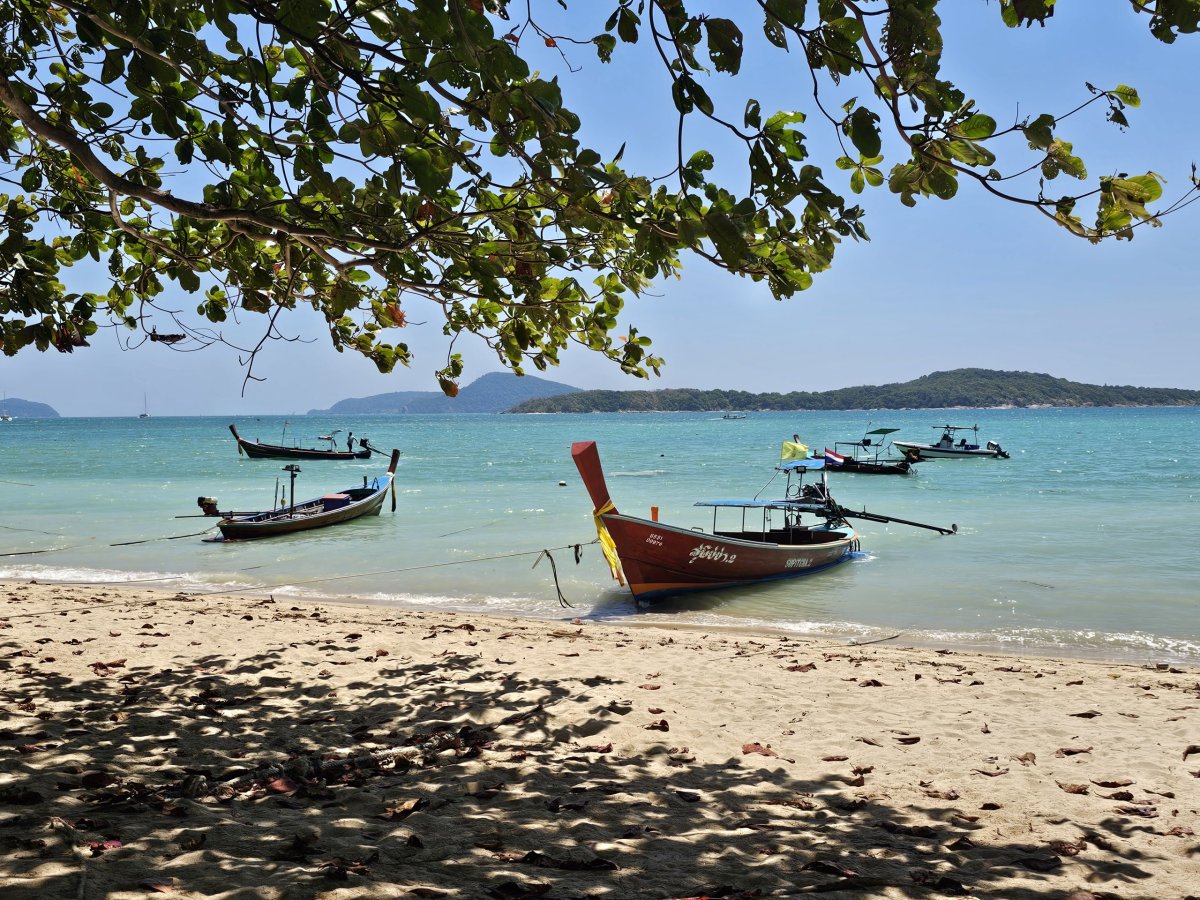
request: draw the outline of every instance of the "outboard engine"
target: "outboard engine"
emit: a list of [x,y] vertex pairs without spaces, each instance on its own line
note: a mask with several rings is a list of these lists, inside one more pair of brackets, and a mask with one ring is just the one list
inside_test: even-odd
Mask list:
[[1006,459],[1010,458],[1009,454],[1003,450],[1000,444],[994,441],[988,441],[985,448],[990,451],[994,451],[998,457]]
[[197,498],[197,505],[201,508],[204,515],[209,516],[222,516],[218,509],[218,503],[217,498],[213,497],[202,496]]

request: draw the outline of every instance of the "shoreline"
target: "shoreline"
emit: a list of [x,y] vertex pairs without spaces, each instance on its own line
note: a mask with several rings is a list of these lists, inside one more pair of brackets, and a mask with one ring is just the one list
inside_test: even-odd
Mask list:
[[648,624],[528,619],[280,597],[194,594],[141,588],[5,582],[0,605],[0,890],[6,898],[129,897],[168,890],[180,898],[520,897],[729,897],[819,891],[835,896],[911,897],[914,893],[1179,899],[1194,893],[1200,812],[1200,666],[1147,667],[1042,656],[957,651]]
[[[272,595],[297,603],[373,608],[385,611],[459,615],[475,615],[534,623],[561,623],[575,618],[609,627],[658,628],[721,633],[730,635],[783,637],[864,646],[886,641],[898,646],[924,650],[948,649],[954,652],[1081,661],[1115,665],[1167,665],[1200,666],[1200,659],[1194,652],[1161,650],[1132,646],[1123,648],[1087,646],[1033,641],[1023,645],[1019,639],[955,634],[948,636],[913,629],[894,632],[887,626],[862,624],[857,630],[831,628],[826,631],[805,630],[784,624],[753,620],[745,622],[681,621],[643,610],[635,614],[588,614],[571,605],[550,616],[521,610],[492,611],[471,606],[469,602],[438,597],[439,603],[372,600],[363,595],[325,593],[284,584],[212,590],[187,581],[183,576],[164,576],[142,581],[58,580],[42,577],[24,578],[0,577],[0,588],[29,584],[86,589],[146,591],[214,598],[237,597],[249,600]],[[1184,640],[1160,635],[1163,641]],[[637,621],[641,615],[653,621]]]

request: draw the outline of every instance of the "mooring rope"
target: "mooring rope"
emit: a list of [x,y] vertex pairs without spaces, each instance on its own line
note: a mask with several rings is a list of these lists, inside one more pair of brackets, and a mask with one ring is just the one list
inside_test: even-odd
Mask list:
[[[370,571],[296,581],[292,580],[271,585],[253,588],[234,588],[216,591],[205,591],[204,596],[243,593],[257,591],[278,589],[286,586],[304,586],[358,578],[405,573],[414,571],[432,569],[535,555],[550,557],[553,564],[551,551],[564,550],[574,550],[577,563],[583,546],[598,543],[598,539],[586,542],[578,542],[557,547],[492,555],[437,563],[432,563],[387,570]],[[556,566],[552,566],[556,590],[558,586]]]
[[[560,605],[565,608],[573,608],[561,590],[556,563],[551,551],[572,550],[577,566],[581,560],[582,548],[587,545],[599,543],[599,538],[586,542],[577,542],[557,547],[492,555],[467,559],[418,565],[394,569],[355,573],[296,581],[281,582],[272,586],[234,588],[216,591],[205,591],[203,595],[218,595],[244,593],[276,589],[286,586],[303,586],[371,576],[386,575],[536,555],[534,569],[543,557],[549,560],[556,592]],[[92,580],[59,582],[53,583],[67,585],[119,585],[172,580],[178,576],[163,576],[152,578],[105,582]],[[128,546],[164,540],[173,540],[202,535],[213,529],[209,528],[201,532],[109,544],[110,547]],[[80,544],[66,547],[4,553],[0,557],[32,555],[62,551],[85,545]]]

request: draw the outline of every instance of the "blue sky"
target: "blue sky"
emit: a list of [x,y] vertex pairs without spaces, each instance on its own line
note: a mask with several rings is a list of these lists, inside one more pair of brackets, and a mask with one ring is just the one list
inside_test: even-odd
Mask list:
[[[654,338],[654,350],[668,359],[661,378],[646,382],[623,376],[615,366],[576,348],[565,353],[563,366],[542,376],[586,388],[721,387],[758,391],[809,390],[901,381],[937,370],[967,366],[1036,371],[1085,382],[1200,389],[1195,349],[1200,334],[1198,204],[1165,220],[1163,229],[1139,228],[1134,241],[1093,245],[1067,234],[1033,211],[1001,203],[966,181],[954,201],[927,200],[908,210],[884,187],[854,198],[866,208],[870,243],[842,243],[830,271],[818,276],[812,289],[785,302],[774,302],[765,286],[733,278],[699,260],[685,260],[685,275],[630,303],[621,321]],[[1166,197],[1184,192],[1193,160],[1200,159],[1200,103],[1190,82],[1200,60],[1200,36],[1165,46],[1148,36],[1145,20],[1123,3],[1061,2],[1046,28],[1004,29],[996,2],[956,0],[943,3],[946,51],[942,71],[1002,125],[1041,113],[1061,114],[1086,99],[1085,80],[1106,88],[1125,83],[1138,88],[1144,105],[1127,111],[1132,128],[1122,133],[1096,107],[1065,123],[1059,131],[1088,163],[1090,174],[1155,171],[1167,179]],[[7,395],[46,402],[65,415],[136,415],[146,393],[152,415],[291,413],[329,405],[341,398],[401,390],[437,390],[431,373],[443,364],[448,345],[435,309],[413,302],[406,337],[417,355],[413,367],[384,376],[358,355],[333,351],[316,317],[294,316],[284,330],[310,342],[274,343],[256,363],[255,374],[267,380],[243,386],[244,370],[227,347],[183,355],[154,344],[124,353],[107,332],[73,355],[27,353],[0,361],[0,387]],[[585,117],[587,141],[604,155],[626,143],[625,164],[655,174],[670,169],[674,134],[667,87],[645,45],[619,47],[614,64],[605,67],[583,50],[570,51],[575,74],[550,55],[539,61],[544,74],[558,73],[568,105]],[[806,73],[794,59],[749,41],[743,74],[720,85],[716,95],[740,113],[743,96],[756,96],[766,109],[811,109]],[[803,128],[830,184],[851,198],[842,174],[833,168],[826,125],[812,118]],[[500,365],[479,341],[464,337],[456,344],[467,360],[466,383]],[[720,149],[720,138],[692,127],[695,148]],[[835,108],[856,93],[847,85],[826,95]],[[897,146],[885,143],[885,167],[900,158]],[[732,179],[742,179],[733,158],[722,162]],[[600,27],[591,19],[574,33],[595,33]],[[92,276],[80,270],[72,286],[82,288]],[[180,295],[177,306],[190,309],[196,301]],[[1051,183],[1048,193],[1066,193],[1066,184]],[[593,9],[577,2],[572,16]]]

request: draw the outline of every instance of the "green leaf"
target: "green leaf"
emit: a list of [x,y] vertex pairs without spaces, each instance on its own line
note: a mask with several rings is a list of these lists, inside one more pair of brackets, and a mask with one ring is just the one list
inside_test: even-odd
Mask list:
[[1119,85],[1108,94],[1115,97],[1127,106],[1136,107],[1140,107],[1140,98],[1135,88],[1124,85]]
[[757,100],[752,98],[747,101],[744,113],[744,123],[747,128],[759,129],[761,126],[761,106]]
[[616,45],[616,38],[609,34],[601,34],[593,38],[593,43],[596,45],[598,58],[603,62],[610,62]]
[[707,232],[723,262],[731,268],[738,268],[746,261],[750,254],[749,246],[740,230],[729,216],[724,213],[710,210],[704,217]]
[[859,106],[849,118],[850,137],[855,146],[864,157],[873,157],[878,155],[881,149],[881,137],[876,124],[879,120],[878,115],[865,107]]
[[705,22],[709,55],[717,71],[730,73],[736,75],[740,69],[743,47],[743,36],[741,31],[732,20],[724,18],[707,18]]
[[989,138],[995,133],[996,123],[994,119],[982,113],[976,113],[965,120],[957,129],[958,133],[971,140],[979,140]]
[[1033,149],[1048,149],[1053,141],[1053,129],[1056,123],[1053,117],[1044,114],[1037,117],[1034,121],[1023,126],[1022,130]]

